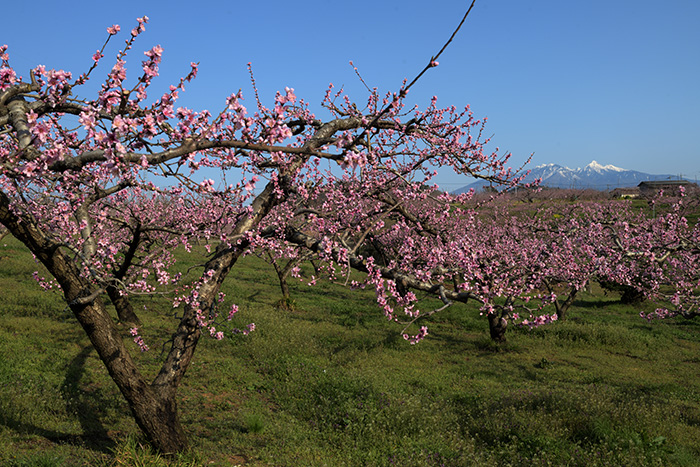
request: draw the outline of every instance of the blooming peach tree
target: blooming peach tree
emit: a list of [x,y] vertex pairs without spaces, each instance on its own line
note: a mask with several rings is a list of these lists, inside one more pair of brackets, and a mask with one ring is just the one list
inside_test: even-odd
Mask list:
[[[677,197],[672,197],[665,212],[660,212],[654,209],[652,216],[639,216],[634,219],[624,219],[609,223],[608,227],[613,245],[607,279],[615,283],[632,289],[645,298],[655,301],[661,305],[653,312],[639,314],[648,320],[678,316],[686,318],[693,318],[699,315],[700,297],[700,273],[700,227],[697,222],[690,223],[688,213],[697,216],[698,198],[697,190],[688,194],[681,186]],[[661,191],[656,197],[652,199],[652,204],[664,201],[664,195]]]
[[[358,105],[330,86],[323,101],[325,118],[315,115],[290,87],[276,94],[268,107],[256,96],[251,110],[239,90],[230,95],[216,113],[177,106],[179,95],[197,74],[197,65],[162,93],[153,90],[163,51],[158,45],[146,51],[137,76],[127,78],[127,63],[136,39],[148,24],[145,16],[131,32],[122,33],[117,25],[108,29],[109,40],[93,55],[93,66],[81,75],[39,66],[23,78],[12,67],[7,45],[0,47],[0,223],[15,237],[26,245],[54,278],[37,278],[46,287],[58,288],[126,400],[139,427],[155,447],[165,454],[185,449],[188,440],[178,418],[176,393],[202,335],[223,338],[228,330],[220,325],[237,311],[236,305],[220,314],[221,285],[241,256],[262,248],[281,258],[291,245],[322,255],[332,264],[367,271],[375,285],[426,288],[444,297],[444,288],[428,286],[422,268],[398,270],[356,253],[364,240],[397,225],[439,237],[439,232],[421,227],[428,217],[452,215],[443,206],[451,198],[428,188],[437,167],[451,167],[456,172],[508,183],[514,175],[506,165],[507,156],[485,152],[480,133],[483,123],[466,110],[439,107],[436,99],[425,109],[405,107],[406,96],[416,80],[404,83],[395,93],[370,92],[366,103]],[[173,303],[181,310],[160,370],[149,382],[131,356],[132,349],[148,347],[138,333],[139,317],[131,307],[131,296],[178,289]],[[172,272],[175,247],[190,248],[196,241],[204,241],[211,249],[199,277],[190,282]],[[128,36],[93,98],[80,95],[102,66],[108,45],[119,33]],[[437,196],[443,204],[416,216],[409,206]],[[117,326],[103,297],[107,297],[127,328]],[[430,59],[423,72],[436,66],[440,53]],[[204,168],[207,174],[217,173],[216,181],[201,174]],[[252,323],[242,333],[253,331]]]

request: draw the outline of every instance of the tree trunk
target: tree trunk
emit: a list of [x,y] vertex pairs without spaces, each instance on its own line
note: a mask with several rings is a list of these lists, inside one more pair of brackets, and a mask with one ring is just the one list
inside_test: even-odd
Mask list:
[[580,289],[572,287],[569,294],[566,299],[562,302],[555,300],[555,307],[557,316],[557,320],[561,321],[566,318],[566,313],[573,303]]
[[[270,256],[272,259],[272,264],[275,270],[278,277],[280,288],[282,295],[282,299],[285,301],[289,301],[290,297],[290,290],[287,282],[287,278],[291,268],[288,267],[280,268],[276,260]],[[287,266],[292,262],[290,261]]]
[[555,302],[556,314],[558,322],[559,321],[563,321],[566,317],[566,313],[569,307],[564,304],[560,304],[557,302]]
[[161,453],[166,455],[180,452],[186,449],[188,445],[187,437],[179,419],[175,387],[163,394],[149,386],[141,393],[134,393],[128,401],[134,417],[139,427],[146,436],[150,444]]
[[[71,308],[90,340],[115,383],[126,400],[138,425],[154,448],[165,454],[179,452],[187,447],[187,439],[178,418],[176,398],[176,384],[166,386],[150,385],[139,372],[103,302],[99,298],[87,304],[76,303],[75,299],[71,303]],[[62,283],[67,296],[71,288],[69,283],[68,291]]]
[[268,257],[277,275],[282,295],[282,302],[290,302],[290,291],[287,279],[293,268],[302,262],[302,258],[294,258],[289,260],[284,267],[280,267],[280,265],[276,258],[268,251],[267,252]]
[[174,351],[170,352],[161,372],[152,385],[148,384],[135,365],[113,320],[100,297],[94,293],[94,288],[89,281],[81,277],[79,268],[71,259],[60,251],[60,246],[30,221],[17,217],[9,208],[8,198],[0,191],[0,220],[16,238],[23,242],[58,281],[71,310],[86,333],[111,377],[126,400],[138,425],[154,448],[163,453],[173,453],[184,450],[187,446],[187,438],[178,419],[176,397],[177,386],[190,362],[200,334],[190,309],[186,311],[174,339]]
[[[100,298],[91,298],[84,304],[80,297],[90,297],[88,286],[80,277],[69,273],[74,265],[63,261],[63,255],[57,251],[44,263],[60,283],[71,309],[93,345],[111,377],[128,403],[136,422],[152,446],[161,453],[169,454],[184,450],[187,446],[187,438],[178,418],[176,398],[177,381],[171,381],[167,384],[149,384],[138,370],[112,318]],[[185,369],[190,360],[181,364]]]
[[490,334],[491,338],[493,341],[501,343],[506,341],[505,333],[508,325],[507,319],[499,313],[493,312],[488,314],[488,318]]
[[135,313],[129,299],[120,294],[120,292],[116,287],[108,286],[106,290],[109,297],[117,313],[120,322],[130,325],[140,325],[141,321]]
[[619,301],[623,304],[636,305],[642,303],[645,299],[644,293],[640,291],[634,287],[630,286],[623,286],[622,289],[623,291]]

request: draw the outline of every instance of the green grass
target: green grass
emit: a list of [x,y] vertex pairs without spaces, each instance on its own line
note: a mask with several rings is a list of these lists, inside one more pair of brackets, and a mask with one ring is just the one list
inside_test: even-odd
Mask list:
[[[234,301],[241,307],[234,326],[256,322],[256,332],[220,342],[204,338],[179,391],[181,416],[193,448],[176,459],[165,459],[148,449],[116,387],[58,295],[41,291],[30,276],[37,267],[29,253],[6,237],[0,248],[0,465],[19,466],[99,465],[106,466],[196,466],[200,465],[301,466],[506,466],[555,465],[588,466],[700,466],[700,323],[680,320],[649,323],[639,317],[639,309],[622,306],[613,294],[584,294],[564,322],[537,329],[510,329],[506,345],[494,345],[488,338],[487,324],[474,308],[459,305],[431,317],[428,336],[420,345],[411,346],[398,336],[399,327],[385,321],[370,291],[351,291],[339,285],[320,283],[315,288],[292,280],[293,311],[273,307],[280,297],[273,269],[254,257],[245,258],[231,273],[224,310]],[[150,353],[133,352],[148,374],[155,374],[163,355],[159,352],[174,324],[168,300],[142,298],[137,301]]]

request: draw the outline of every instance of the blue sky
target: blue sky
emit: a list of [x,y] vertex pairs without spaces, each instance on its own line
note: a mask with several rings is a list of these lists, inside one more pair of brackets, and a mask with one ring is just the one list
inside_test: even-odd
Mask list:
[[[463,29],[435,67],[410,92],[409,103],[425,104],[435,94],[442,105],[470,106],[477,117],[488,117],[486,135],[493,136],[492,147],[513,153],[512,165],[518,165],[534,152],[533,166],[554,162],[576,169],[592,161],[650,173],[682,174],[689,178],[700,177],[700,3],[696,0],[599,0],[577,1],[547,0],[479,0]],[[132,53],[132,68],[143,59],[141,52],[158,43],[165,48],[161,77],[155,84],[165,87],[187,73],[191,60],[200,62],[200,75],[183,96],[182,105],[219,111],[227,95],[242,88],[249,107],[254,104],[246,64],[252,62],[262,101],[271,102],[275,92],[289,85],[318,112],[327,85],[344,86],[354,100],[363,103],[367,95],[348,63],[352,59],[369,85],[384,91],[397,90],[403,78],[412,78],[441,47],[468,8],[470,1],[327,1],[286,2],[269,0],[253,2],[201,0],[183,7],[172,1],[60,2],[12,2],[4,7],[0,44],[8,44],[11,63],[22,75],[38,64],[79,73],[90,67],[92,55],[103,43],[108,25],[121,24],[123,34],[112,45],[104,61],[107,66],[139,16],[147,15],[151,20]],[[439,174],[438,183],[449,191],[470,182],[447,172]]]

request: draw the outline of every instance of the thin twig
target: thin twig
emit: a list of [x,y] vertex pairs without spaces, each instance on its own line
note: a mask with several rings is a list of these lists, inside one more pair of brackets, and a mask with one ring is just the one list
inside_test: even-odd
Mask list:
[[436,55],[432,56],[429,62],[419,74],[406,86],[401,88],[400,93],[395,94],[391,103],[385,106],[363,130],[346,149],[354,148],[364,137],[369,129],[376,125],[380,120],[393,106],[398,100],[403,98],[411,87],[418,81],[427,70],[436,66],[436,61],[452,41],[463,25],[471,11],[476,1],[477,0],[473,0],[470,6],[460,22],[448,40]]

